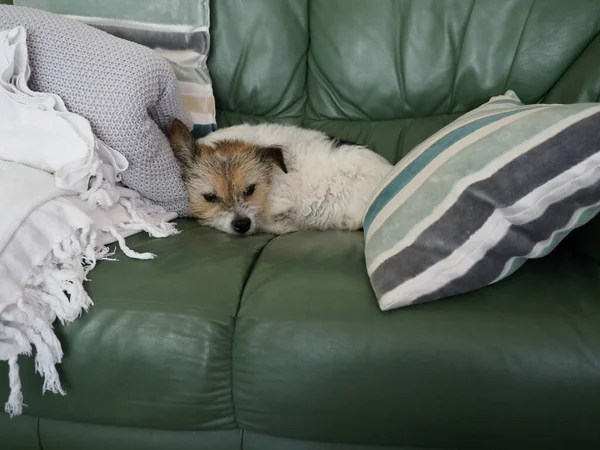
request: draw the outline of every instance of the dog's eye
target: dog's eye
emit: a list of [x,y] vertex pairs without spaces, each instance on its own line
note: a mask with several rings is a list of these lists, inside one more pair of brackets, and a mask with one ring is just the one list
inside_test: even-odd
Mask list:
[[215,203],[219,201],[219,199],[215,194],[209,193],[210,194],[205,194],[203,195],[205,200],[208,202]]
[[250,196],[254,193],[255,189],[255,184],[251,184],[245,189],[244,194],[246,196]]

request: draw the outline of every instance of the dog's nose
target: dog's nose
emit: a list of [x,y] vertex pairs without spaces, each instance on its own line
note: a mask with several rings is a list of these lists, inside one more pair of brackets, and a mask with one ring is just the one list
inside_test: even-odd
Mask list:
[[243,218],[235,218],[232,223],[233,228],[236,233],[243,234],[247,232],[250,229],[251,225],[251,221],[250,219],[246,217],[241,217]]

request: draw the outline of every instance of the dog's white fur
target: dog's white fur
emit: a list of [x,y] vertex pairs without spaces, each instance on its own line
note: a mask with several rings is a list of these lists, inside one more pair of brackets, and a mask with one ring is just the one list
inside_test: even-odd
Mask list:
[[[220,140],[235,139],[262,146],[282,146],[287,173],[274,169],[270,198],[270,217],[262,219],[262,231],[279,234],[302,230],[317,229],[357,230],[361,228],[364,213],[371,195],[393,167],[386,159],[363,146],[342,144],[338,146],[326,133],[289,125],[269,124],[252,125],[244,124],[220,129],[197,141],[201,145],[211,145]],[[219,228],[232,233],[230,219]]]

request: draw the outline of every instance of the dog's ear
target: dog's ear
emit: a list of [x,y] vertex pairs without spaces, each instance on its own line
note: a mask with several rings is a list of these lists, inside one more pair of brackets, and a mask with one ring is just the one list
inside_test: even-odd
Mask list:
[[179,162],[183,165],[189,167],[193,161],[194,158],[200,156],[200,148],[195,141],[192,134],[184,123],[177,119],[174,119],[171,125],[169,133],[169,138],[170,144],[175,155]]
[[267,147],[260,147],[256,149],[257,154],[261,160],[277,165],[283,172],[287,174],[288,172],[284,159],[283,152],[283,148],[279,146],[269,146]]

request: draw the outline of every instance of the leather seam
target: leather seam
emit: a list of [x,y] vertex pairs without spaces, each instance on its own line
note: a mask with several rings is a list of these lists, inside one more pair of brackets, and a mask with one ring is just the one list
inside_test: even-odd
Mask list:
[[407,155],[402,155],[402,157],[401,158],[399,154],[402,148],[404,148],[404,144],[407,130],[413,122],[413,120],[410,120],[405,127],[402,127],[397,145],[394,154],[395,161],[398,161]]
[[[321,69],[313,56],[308,59],[308,67],[313,69],[309,71],[315,74],[312,78],[319,79],[320,84],[328,89],[332,94],[328,96],[341,113],[345,109],[341,103],[346,103],[366,117],[368,118],[363,121],[372,121],[367,112],[362,110],[359,105],[353,105],[350,99],[345,96],[342,92],[336,90],[334,83],[328,79],[324,72]],[[307,103],[310,103],[310,97],[307,96]],[[304,121],[311,120],[307,116]],[[343,120],[352,121],[349,119],[340,119]],[[310,110],[316,111],[315,107]]]
[[[291,115],[271,116],[264,114],[258,114],[250,113],[242,111],[236,111],[223,108],[218,108],[217,111],[221,113],[232,114],[243,116],[249,116],[254,118],[277,119],[303,119],[304,115]],[[297,99],[302,101],[302,98]]]
[[308,90],[309,78],[316,80],[322,86],[327,87],[332,94],[328,96],[335,105],[339,111],[343,112],[347,108],[343,108],[340,103],[345,103],[366,117],[369,117],[369,114],[361,109],[360,105],[354,104],[340,91],[335,88],[335,83],[330,80],[321,69],[312,52],[312,41],[311,18],[313,14],[311,7],[311,0],[308,0],[308,19],[309,43],[307,52],[306,81],[305,85],[306,91],[306,101],[302,125],[311,120],[307,113],[310,105],[310,111],[317,111],[312,106],[311,97]]
[[243,281],[239,299],[238,306],[234,315],[234,320],[237,320],[240,308],[241,308],[242,298],[244,294],[249,280],[262,254],[265,249],[272,241],[276,239],[276,236],[274,236],[266,242],[256,253],[246,273]]
[[237,328],[237,320],[246,288],[248,282],[264,250],[270,242],[274,240],[275,236],[266,242],[257,252],[250,265],[245,275],[240,292],[240,295],[237,307],[235,313],[232,318],[233,322],[233,328],[231,337],[230,356],[230,393],[233,416],[234,423],[237,429],[241,429],[238,422],[235,399],[234,388],[234,351],[235,339]]
[[528,23],[535,4],[535,0],[532,0],[531,5],[529,11],[525,20],[515,49],[515,53],[508,72],[502,92],[506,92],[507,88],[514,66],[516,60],[518,56],[518,53],[522,44],[522,40],[525,33],[526,27]]
[[[104,421],[99,422],[91,421],[80,421],[69,418],[64,419],[44,417],[30,416],[23,414],[22,417],[29,417],[37,419],[37,430],[41,429],[39,425],[42,419],[46,420],[51,423],[55,422],[56,423],[79,426],[88,427],[113,428],[114,429],[142,431],[151,431],[171,433],[189,433],[220,432],[229,432],[243,429],[241,428],[203,428],[204,424],[199,428],[156,427],[151,425],[118,424]],[[41,434],[38,430],[39,445],[41,445]]]
[[41,438],[40,425],[40,417],[36,417],[36,429],[38,445],[38,449],[40,450],[44,450],[43,447]]
[[[406,93],[405,70],[405,64],[403,64],[405,56],[405,52],[403,44],[405,42],[404,27],[396,27],[394,37],[395,42],[398,43],[397,51],[394,51],[394,68],[397,75],[397,81],[398,91],[402,99],[404,99],[408,108],[412,110],[413,109],[411,105],[409,105],[408,97]],[[393,13],[395,16],[402,17],[402,7],[399,2],[393,2]]]
[[452,84],[452,89],[449,103],[448,108],[450,111],[452,108],[452,104],[454,99],[456,87],[456,83],[458,76],[459,67],[465,42],[466,37],[473,12],[475,8],[476,0],[473,0],[471,6],[469,10],[463,32],[461,38],[459,49],[456,61],[456,68],[453,79]]
[[398,118],[375,120],[364,120],[342,119],[323,117],[316,118],[312,117],[308,118],[308,122],[337,122],[360,123],[374,123],[372,124],[382,123],[402,121],[412,121],[422,119],[427,119],[439,117],[452,116],[460,116],[465,114],[475,108],[488,101],[486,99],[484,102],[475,106],[471,109],[468,109],[464,111],[456,111],[452,112],[435,114],[423,116],[414,116]]
[[435,117],[440,117],[457,115],[459,116],[464,114],[481,105],[479,104],[473,108],[462,111],[457,111],[442,113],[420,116],[413,116],[385,119],[376,119],[372,120],[364,119],[348,119],[321,117],[307,116],[303,118],[303,116],[272,116],[251,114],[242,112],[229,110],[221,108],[218,109],[219,113],[234,114],[242,116],[248,116],[260,119],[303,119],[305,123],[324,121],[333,122],[364,123],[380,123],[415,120],[422,119],[427,119]]
[[234,388],[234,352],[235,338],[237,326],[237,314],[240,308],[243,294],[243,289],[242,289],[236,313],[233,317],[233,328],[231,337],[230,354],[230,392],[231,404],[232,408],[233,420],[235,427],[239,429],[239,425],[237,415]]
[[303,88],[305,102],[302,109],[301,126],[305,127],[308,115],[307,111],[309,102],[309,92],[308,85],[309,81],[310,63],[310,57],[312,49],[312,42],[311,35],[312,37],[311,20],[311,0],[306,0],[306,17],[307,35],[307,39],[305,57],[305,69],[304,90]]

